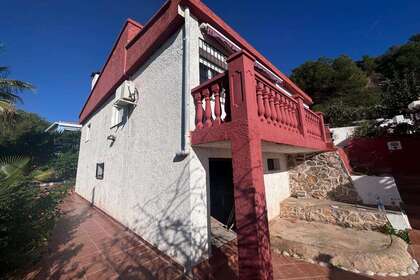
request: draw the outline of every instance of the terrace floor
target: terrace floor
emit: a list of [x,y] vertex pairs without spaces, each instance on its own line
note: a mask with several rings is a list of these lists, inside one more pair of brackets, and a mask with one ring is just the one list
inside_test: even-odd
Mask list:
[[[49,245],[48,252],[42,260],[31,272],[26,274],[22,279],[169,279],[191,279],[183,275],[181,267],[152,248],[144,241],[104,214],[76,195],[68,196],[62,206],[64,213],[56,227]],[[402,279],[407,280],[420,279],[420,274],[399,278],[369,277],[331,268],[323,267],[280,255],[273,252],[272,256],[274,279],[301,280],[312,279],[316,280],[327,279],[343,280],[348,279],[360,280],[369,279]],[[223,247],[213,250],[214,258],[197,266],[194,270],[194,279],[218,279],[222,280],[235,279],[237,268],[236,247],[233,241]],[[411,234],[412,243],[408,251],[420,262],[420,230],[413,230]]]

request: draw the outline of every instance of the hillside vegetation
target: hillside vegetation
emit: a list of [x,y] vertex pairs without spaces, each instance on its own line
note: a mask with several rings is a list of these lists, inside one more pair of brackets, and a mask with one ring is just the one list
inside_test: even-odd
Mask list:
[[420,96],[420,34],[412,36],[404,45],[390,47],[383,55],[375,57],[363,56],[361,60],[355,61],[348,56],[342,55],[336,58],[330,58],[322,57],[315,61],[308,61],[293,70],[290,78],[314,99],[313,109],[325,113],[326,122],[333,126],[343,126],[350,125],[355,121],[379,118],[389,118],[399,114],[407,113],[407,105]]

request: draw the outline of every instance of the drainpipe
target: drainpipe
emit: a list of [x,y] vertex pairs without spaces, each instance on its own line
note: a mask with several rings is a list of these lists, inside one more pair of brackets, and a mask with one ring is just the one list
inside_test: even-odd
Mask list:
[[183,75],[182,98],[182,120],[181,129],[182,133],[181,142],[181,151],[175,154],[178,157],[185,157],[190,154],[189,139],[189,125],[190,105],[189,107],[190,99],[190,94],[191,90],[190,85],[190,23],[191,19],[190,15],[190,11],[187,6],[184,11],[184,17],[183,40]]

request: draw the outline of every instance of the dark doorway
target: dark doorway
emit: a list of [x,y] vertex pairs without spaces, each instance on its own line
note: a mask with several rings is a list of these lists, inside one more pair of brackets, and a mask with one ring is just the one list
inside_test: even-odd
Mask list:
[[234,223],[235,219],[234,212],[234,199],[233,184],[232,163],[231,159],[210,158],[209,161],[210,185],[210,213],[212,217],[216,219],[230,229],[234,229]]

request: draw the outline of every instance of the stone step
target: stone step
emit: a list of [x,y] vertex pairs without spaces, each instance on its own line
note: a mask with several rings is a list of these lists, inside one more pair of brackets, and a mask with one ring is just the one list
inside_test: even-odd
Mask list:
[[373,208],[333,201],[308,198],[289,198],[280,203],[280,217],[285,218],[290,218],[336,225],[347,228],[363,229],[368,230],[378,230],[387,224],[388,220],[384,214]]

